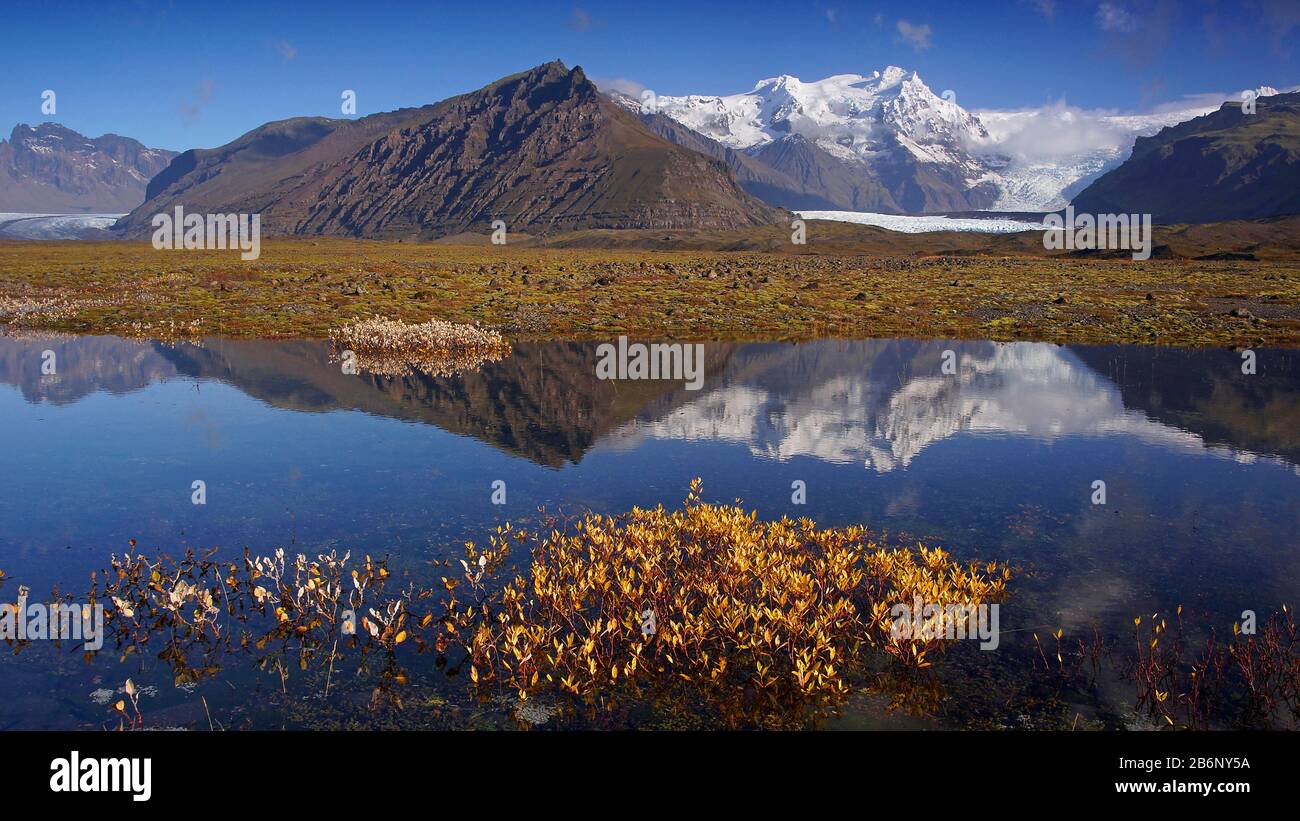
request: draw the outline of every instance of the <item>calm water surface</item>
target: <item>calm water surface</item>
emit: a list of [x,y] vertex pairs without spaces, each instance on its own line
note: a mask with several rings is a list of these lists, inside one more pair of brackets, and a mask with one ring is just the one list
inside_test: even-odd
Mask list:
[[[593,343],[521,345],[509,358],[458,378],[345,376],[323,343],[211,340],[173,345],[100,337],[0,340],[0,566],[9,578],[0,597],[12,602],[17,584],[84,591],[91,572],[135,538],[142,548],[177,553],[185,547],[316,552],[333,547],[387,556],[411,578],[437,577],[433,564],[504,521],[527,522],[538,510],[619,512],[633,505],[679,505],[695,475],[712,501],[742,500],[764,517],[809,516],[828,526],[863,522],[892,542],[926,541],[965,557],[1010,561],[1021,569],[1002,613],[1003,642],[999,651],[953,653],[950,695],[935,715],[905,718],[871,695],[856,696],[820,726],[1045,726],[1060,716],[1035,715],[1034,698],[1015,689],[1031,662],[1033,631],[1100,629],[1107,637],[1124,637],[1134,615],[1185,607],[1196,623],[1224,628],[1245,608],[1267,613],[1300,594],[1300,352],[1259,350],[1257,374],[1244,375],[1235,351],[898,340],[793,344],[708,344],[704,389],[688,392],[680,382],[598,382]],[[200,696],[230,726],[302,726],[319,706],[310,693],[280,694],[280,678],[234,669],[192,691],[175,689],[157,662],[103,654],[87,665],[77,652],[43,645],[0,661],[0,727],[99,727],[109,718],[91,695],[132,676],[155,687],[142,704],[153,723],[206,728]],[[449,691],[427,697],[445,726],[513,725],[508,706],[457,707]],[[1085,718],[1120,724],[1132,691],[1116,678],[1077,711]],[[363,697],[328,708],[364,725]],[[55,352],[58,375],[41,376],[42,351]],[[207,505],[191,504],[193,481],[207,483]],[[956,352],[958,374],[941,373],[944,350]],[[507,505],[490,502],[495,480],[507,483]],[[1106,482],[1106,505],[1091,504],[1095,480]],[[791,485],[806,483],[806,505],[793,505]]]

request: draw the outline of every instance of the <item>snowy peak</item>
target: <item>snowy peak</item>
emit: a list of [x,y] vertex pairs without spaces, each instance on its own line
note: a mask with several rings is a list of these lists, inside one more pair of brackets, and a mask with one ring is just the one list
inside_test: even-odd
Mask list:
[[868,161],[878,153],[902,147],[921,162],[966,162],[965,145],[984,143],[989,137],[979,120],[954,102],[937,96],[916,73],[893,65],[869,74],[840,74],[809,83],[787,74],[759,81],[749,93],[721,96],[658,97],[659,112],[733,149],[753,150],[791,135],[801,135],[841,158]]
[[[881,120],[906,136],[918,146],[938,145],[962,150],[988,142],[989,134],[979,119],[959,106],[954,99],[945,99],[934,94],[914,72],[896,83],[897,93],[883,100],[881,111]],[[911,148],[919,157],[928,158],[927,153]]]
[[854,210],[914,213],[978,209],[991,205],[998,193],[987,182],[989,170],[971,151],[988,143],[990,136],[979,119],[959,106],[950,94],[948,100],[934,93],[917,73],[894,65],[866,74],[838,74],[810,83],[788,74],[762,80],[749,92],[724,96],[662,96],[657,99],[658,112],[727,147],[753,156],[798,179],[804,190],[782,196],[778,205],[807,208],[812,201]]

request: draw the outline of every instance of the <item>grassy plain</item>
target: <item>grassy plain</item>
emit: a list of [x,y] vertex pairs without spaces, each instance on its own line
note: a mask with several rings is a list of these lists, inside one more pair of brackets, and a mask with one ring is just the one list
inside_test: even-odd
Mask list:
[[[264,238],[260,259],[244,262],[235,251],[157,251],[144,242],[0,242],[0,328],[149,336],[222,335],[270,337],[323,337],[347,320],[378,315],[410,321],[441,320],[490,326],[515,339],[606,339],[621,334],[643,339],[728,340],[893,337],[1024,339],[1069,342],[1300,346],[1300,257],[1293,253],[1199,260],[1180,254],[1139,262],[1126,258],[1046,256],[1023,236],[997,239],[983,236],[897,235],[855,226],[829,227],[806,246],[791,246],[784,228],[739,237],[605,234],[598,241],[578,235],[544,245],[528,240],[512,245],[383,242],[346,239]],[[1201,241],[1186,253],[1206,251]]]

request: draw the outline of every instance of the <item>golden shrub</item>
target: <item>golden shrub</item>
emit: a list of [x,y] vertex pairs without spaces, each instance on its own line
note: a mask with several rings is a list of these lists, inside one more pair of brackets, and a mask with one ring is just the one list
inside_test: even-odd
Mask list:
[[[891,609],[898,604],[978,606],[1004,598],[1010,570],[996,563],[961,565],[940,549],[882,548],[860,527],[821,529],[810,519],[764,521],[738,506],[703,503],[697,479],[681,510],[635,508],[617,518],[591,514],[542,535],[501,526],[482,550],[470,542],[456,577],[443,577],[439,586],[386,591],[387,565],[368,556],[354,569],[348,554],[245,556],[237,561],[187,553],[179,561],[132,552],[114,560],[90,598],[113,602],[106,623],[123,657],[152,644],[180,685],[212,676],[228,652],[253,653],[260,668],[280,674],[282,690],[291,668],[322,667],[326,696],[343,650],[385,658],[385,693],[398,706],[407,677],[396,659],[433,650],[449,673],[467,667],[470,688],[481,698],[563,696],[597,707],[637,709],[647,706],[687,716],[709,715],[734,725],[799,724],[809,707],[843,699],[864,672],[892,694],[930,691],[924,671],[944,645],[943,630],[897,634]],[[505,572],[513,548],[524,546],[531,555],[527,570],[513,576]]]
[[508,684],[522,697],[552,686],[579,696],[596,696],[622,683],[680,681],[728,692],[761,693],[775,702],[790,698],[822,700],[842,696],[849,690],[845,673],[874,651],[915,668],[926,667],[943,638],[899,638],[892,629],[891,606],[920,599],[938,605],[976,605],[1002,599],[1010,573],[995,563],[962,565],[940,550],[885,549],[868,539],[863,528],[819,529],[810,519],[761,521],[753,511],[701,502],[698,479],[682,510],[636,508],[621,518],[588,515],[567,532],[554,531],[534,543],[530,570],[492,594],[488,577],[504,562],[511,540],[528,543],[529,537],[503,527],[482,554],[469,544],[464,581],[470,592],[456,596],[461,580],[443,579],[451,593],[444,619],[448,632],[469,649],[474,682]]

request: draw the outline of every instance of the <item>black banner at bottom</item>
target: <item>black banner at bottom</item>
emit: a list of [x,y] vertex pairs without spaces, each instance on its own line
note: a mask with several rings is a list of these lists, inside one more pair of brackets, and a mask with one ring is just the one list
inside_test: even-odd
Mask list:
[[307,800],[366,804],[377,800],[471,800],[524,808],[538,796],[576,790],[610,798],[643,796],[646,785],[707,791],[736,808],[751,805],[764,809],[863,792],[902,799],[921,812],[948,805],[970,808],[973,799],[989,808],[1114,805],[1192,799],[1220,809],[1256,800],[1286,801],[1294,792],[1294,736],[1284,733],[982,733],[978,732],[774,733],[457,733],[140,732],[136,733],[8,733],[0,738],[0,761],[8,794],[51,809],[112,808],[151,812],[198,806],[231,810],[255,800],[258,807],[294,809]]

